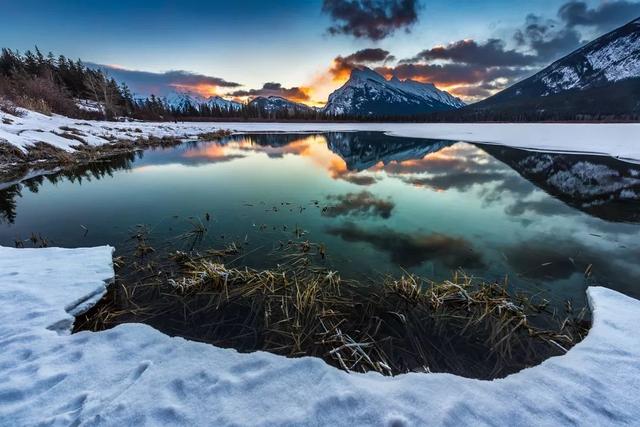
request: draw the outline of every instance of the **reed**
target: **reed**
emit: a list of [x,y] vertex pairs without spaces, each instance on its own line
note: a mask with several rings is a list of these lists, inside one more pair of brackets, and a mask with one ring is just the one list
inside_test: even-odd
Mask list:
[[[586,310],[576,312],[568,305],[563,317],[549,309],[547,301],[522,294],[513,295],[507,291],[507,283],[487,283],[458,272],[449,281],[435,282],[407,273],[399,277],[383,277],[371,283],[342,279],[340,274],[317,265],[314,260],[324,255],[324,247],[310,242],[290,242],[282,247],[281,262],[272,269],[261,270],[228,266],[230,257],[236,258],[241,249],[235,244],[202,253],[174,252],[167,256],[141,260],[156,255],[149,251],[135,250],[133,256],[120,261],[122,274],[106,296],[94,309],[77,319],[75,330],[101,330],[126,322],[145,322],[169,334],[245,351],[264,350],[290,357],[315,356],[340,369],[356,372],[376,371],[387,376],[409,372],[448,372],[469,377],[487,379],[501,377],[539,363],[546,358],[564,353],[583,338],[587,331]],[[146,232],[138,230],[135,239],[146,248]]]

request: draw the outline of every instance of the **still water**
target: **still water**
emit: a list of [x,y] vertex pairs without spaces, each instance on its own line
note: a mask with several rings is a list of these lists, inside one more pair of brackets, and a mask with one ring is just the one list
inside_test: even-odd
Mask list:
[[538,292],[552,300],[573,299],[578,305],[585,302],[584,290],[591,284],[601,284],[640,298],[640,166],[603,157],[533,152],[487,145],[392,137],[370,132],[314,134],[250,134],[230,137],[218,142],[194,142],[167,149],[154,149],[31,179],[16,185],[0,184],[0,244],[10,246],[38,234],[51,245],[68,247],[113,244],[121,253],[132,246],[132,228],[143,223],[151,230],[150,239],[158,250],[189,246],[194,243],[179,237],[201,222],[208,230],[200,247],[222,247],[233,241],[245,247],[242,263],[256,268],[269,267],[268,253],[281,243],[298,236],[326,247],[326,263],[344,277],[371,278],[408,271],[436,280],[445,279],[458,269],[487,280],[507,281],[512,288]]

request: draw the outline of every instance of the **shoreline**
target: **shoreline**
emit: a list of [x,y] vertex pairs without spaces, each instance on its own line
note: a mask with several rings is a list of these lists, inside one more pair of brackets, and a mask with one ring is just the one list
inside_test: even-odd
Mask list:
[[[106,331],[69,334],[75,315],[92,307],[105,292],[113,277],[112,247],[73,249],[14,249],[0,247],[0,298],[7,308],[0,315],[0,332],[5,338],[5,350],[0,355],[0,371],[11,380],[0,387],[3,396],[13,398],[0,404],[0,417],[21,424],[79,424],[99,420],[125,425],[142,414],[157,414],[157,422],[186,425],[211,424],[211,413],[217,414],[213,424],[256,424],[256,418],[270,425],[304,424],[311,419],[327,425],[334,422],[361,424],[376,420],[416,425],[439,424],[452,419],[458,424],[489,423],[507,419],[518,425],[558,425],[569,421],[597,425],[634,423],[639,415],[636,383],[629,380],[640,375],[640,339],[634,329],[640,319],[640,301],[603,287],[590,287],[587,292],[595,320],[586,338],[564,355],[552,358],[500,380],[482,381],[449,374],[410,373],[388,378],[376,373],[345,373],[311,357],[291,359],[264,352],[243,353],[166,335],[144,324],[124,324]],[[32,385],[24,391],[23,369],[37,368]],[[296,411],[282,411],[283,404]]]
[[86,162],[155,146],[174,145],[187,140],[202,139],[202,135],[210,135],[222,132],[237,133],[286,132],[293,133],[374,131],[397,137],[469,142],[474,143],[500,145],[531,151],[542,151],[603,156],[608,156],[630,163],[640,163],[640,143],[636,140],[640,132],[640,123],[608,124],[556,123],[417,123],[273,122],[123,122],[83,121],[55,115],[47,116],[23,109],[21,118],[0,111],[0,180],[10,176],[9,170],[32,168],[52,168],[65,163]]

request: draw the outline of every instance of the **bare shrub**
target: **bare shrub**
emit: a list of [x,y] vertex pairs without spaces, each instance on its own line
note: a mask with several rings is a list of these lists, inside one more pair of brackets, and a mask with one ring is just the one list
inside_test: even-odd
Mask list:
[[[12,115],[12,116],[21,117],[24,115],[13,102],[6,100],[0,98],[0,111]],[[10,123],[6,123],[4,124],[8,124]]]
[[16,99],[16,103],[21,107],[25,109],[37,112],[51,117],[52,112],[50,107],[44,99],[28,97],[29,96],[21,96]]

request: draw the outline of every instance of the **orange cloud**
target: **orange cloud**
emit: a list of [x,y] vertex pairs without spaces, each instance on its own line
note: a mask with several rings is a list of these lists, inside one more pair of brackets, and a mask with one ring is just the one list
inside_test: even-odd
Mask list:
[[170,83],[169,86],[173,87],[176,91],[183,92],[194,93],[202,96],[206,98],[217,95],[217,86],[211,84],[205,83],[197,83],[193,84],[181,83]]

